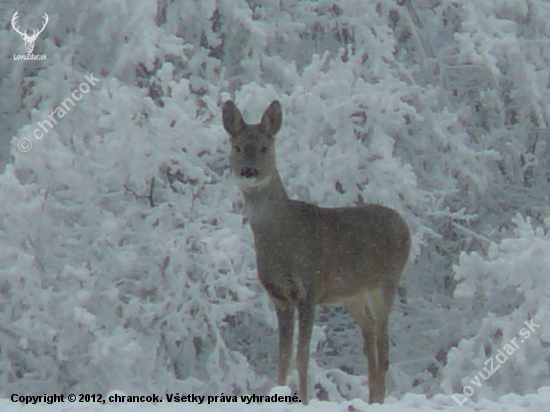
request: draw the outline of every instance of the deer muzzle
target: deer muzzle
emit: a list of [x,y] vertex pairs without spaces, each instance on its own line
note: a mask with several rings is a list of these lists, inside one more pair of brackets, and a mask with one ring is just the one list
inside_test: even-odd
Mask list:
[[251,167],[243,167],[241,170],[241,174],[240,172],[241,177],[248,178],[246,179],[254,178],[258,177],[259,173],[258,169]]

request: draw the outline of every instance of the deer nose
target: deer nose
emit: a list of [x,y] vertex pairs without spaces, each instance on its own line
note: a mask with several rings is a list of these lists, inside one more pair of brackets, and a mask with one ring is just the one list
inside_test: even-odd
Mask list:
[[241,169],[241,176],[247,178],[253,178],[258,176],[260,174],[259,173],[258,169],[250,167],[245,167]]

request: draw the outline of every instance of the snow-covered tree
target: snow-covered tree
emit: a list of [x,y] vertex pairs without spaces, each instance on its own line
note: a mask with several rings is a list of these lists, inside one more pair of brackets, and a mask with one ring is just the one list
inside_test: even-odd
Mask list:
[[[44,61],[14,61],[11,55],[23,53],[23,41],[6,23],[0,31],[0,45],[10,54],[0,61],[0,123],[2,172],[0,179],[0,397],[15,393],[132,391],[186,391],[205,394],[266,392],[274,385],[277,345],[275,314],[256,277],[251,231],[242,218],[242,197],[229,175],[227,137],[221,126],[220,105],[229,97],[236,99],[248,122],[257,122],[266,105],[277,97],[284,107],[284,124],[277,141],[278,165],[289,196],[327,206],[351,206],[375,201],[398,209],[413,229],[413,251],[391,318],[391,364],[388,382],[389,395],[461,393],[496,351],[512,339],[530,318],[541,325],[494,376],[477,388],[476,396],[495,397],[509,392],[528,393],[550,383],[548,349],[550,334],[542,322],[550,308],[546,283],[550,270],[549,210],[550,150],[549,140],[550,6],[541,0],[452,1],[408,0],[351,1],[155,0],[104,2],[45,0],[30,5],[0,7],[2,21],[9,22],[19,6],[23,28],[37,26],[46,11],[50,21],[37,40],[34,53],[48,56]],[[337,400],[368,397],[360,333],[342,307],[319,308],[310,372],[317,398]],[[33,132],[47,121],[52,124],[40,139]],[[80,87],[81,99],[62,106]]]

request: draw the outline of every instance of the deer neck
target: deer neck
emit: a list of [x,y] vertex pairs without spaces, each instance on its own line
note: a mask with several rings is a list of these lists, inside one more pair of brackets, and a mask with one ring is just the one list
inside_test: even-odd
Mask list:
[[251,191],[243,191],[243,195],[245,200],[245,212],[255,233],[266,230],[273,231],[282,225],[287,223],[290,210],[290,202],[279,175],[276,171],[274,175],[265,186]]

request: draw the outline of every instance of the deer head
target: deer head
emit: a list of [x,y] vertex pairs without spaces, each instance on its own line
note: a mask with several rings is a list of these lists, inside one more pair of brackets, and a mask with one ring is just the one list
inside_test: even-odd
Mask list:
[[48,14],[44,13],[44,22],[42,28],[39,30],[34,30],[31,36],[27,35],[27,29],[25,32],[21,32],[17,26],[16,28],[16,21],[18,17],[18,10],[13,15],[11,23],[13,28],[17,33],[21,35],[21,36],[25,42],[25,47],[28,54],[32,53],[34,48],[35,42],[39,34],[43,31],[47,24],[49,20]]

